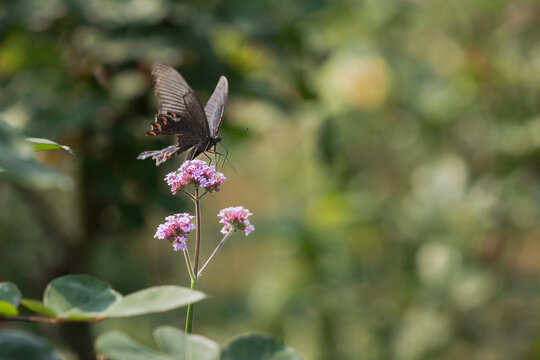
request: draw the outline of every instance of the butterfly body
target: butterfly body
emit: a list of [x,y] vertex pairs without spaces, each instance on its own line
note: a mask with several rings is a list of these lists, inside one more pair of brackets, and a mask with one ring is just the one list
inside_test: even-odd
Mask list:
[[160,150],[145,151],[136,158],[143,159],[150,157],[155,160],[157,166],[174,156],[191,149],[185,159],[190,160],[205,152],[215,150],[218,143],[222,140],[218,133],[222,123],[228,92],[228,83],[226,78],[222,76],[204,109],[195,93],[181,75],[170,66],[160,63],[155,63],[152,68],[152,74],[155,86],[155,93],[159,103],[159,109],[154,121],[151,125],[152,129],[145,134],[150,136],[165,135],[172,135],[177,136],[177,143]]

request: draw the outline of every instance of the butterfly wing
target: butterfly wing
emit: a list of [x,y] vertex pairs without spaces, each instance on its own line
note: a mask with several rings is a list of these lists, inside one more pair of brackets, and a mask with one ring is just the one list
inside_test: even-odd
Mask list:
[[146,151],[138,155],[137,159],[145,159],[152,156],[152,159],[156,160],[156,166],[157,166],[169,159],[174,155],[179,152],[180,149],[178,145],[172,145],[160,150],[150,151]]
[[180,154],[188,149],[194,145],[192,144],[185,144],[181,145],[179,144],[175,144],[159,150],[150,151],[146,151],[138,155],[136,159],[145,159],[149,157],[156,161],[156,166],[158,166],[164,162],[168,160],[173,156],[177,154]]
[[228,82],[225,76],[221,76],[217,85],[212,95],[208,101],[204,109],[208,123],[211,138],[217,136],[223,120],[223,116],[228,95]]
[[176,135],[178,138],[178,143],[160,150],[142,152],[137,158],[140,159],[144,159],[150,157],[156,161],[156,166],[157,166],[169,159],[174,155],[182,153],[192,147],[199,149],[205,142],[200,139],[204,135],[197,131],[198,127],[197,127],[193,117],[189,117],[178,120],[179,115],[174,113],[169,113],[169,115],[156,115],[155,120],[151,125],[153,129],[146,134],[151,136],[164,135]]
[[168,115],[172,113],[178,115],[172,119],[176,122],[181,122],[189,118],[189,129],[201,135],[201,141],[209,137],[210,133],[205,113],[199,100],[195,93],[181,74],[177,72],[174,68],[162,63],[155,63],[152,67],[152,76],[154,81],[155,91],[155,95],[159,102],[158,115]]

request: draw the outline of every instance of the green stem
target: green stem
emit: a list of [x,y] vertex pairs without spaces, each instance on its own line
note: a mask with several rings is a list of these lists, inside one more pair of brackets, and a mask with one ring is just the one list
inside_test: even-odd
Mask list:
[[194,258],[194,262],[193,273],[197,275],[198,269],[199,260],[200,242],[200,230],[201,226],[200,205],[200,201],[198,187],[196,190],[194,202],[195,202],[196,218],[196,240]]
[[190,279],[193,281],[195,278],[195,276],[193,272],[190,259],[188,250],[186,249],[184,252],[186,263],[189,275],[190,275]]
[[[185,333],[187,334],[191,334],[192,330],[192,325],[194,309],[194,304],[192,303],[188,305],[187,311],[186,322]],[[197,279],[193,278],[192,277],[191,283],[191,287],[189,287],[193,290],[195,290],[197,281]]]
[[[200,243],[201,238],[200,235],[201,224],[200,203],[199,190],[197,187],[195,191],[195,196],[191,196],[195,203],[196,217],[196,240],[194,256],[194,262],[192,270],[190,265],[187,266],[190,267],[191,287],[192,291],[196,288],[197,280],[198,265],[199,261]],[[192,331],[192,325],[194,310],[194,304],[189,304],[187,309],[185,333],[189,335]],[[188,259],[186,256],[186,262]]]
[[223,245],[234,230],[232,228],[230,231],[225,234],[223,238],[213,252],[205,263],[201,268],[197,275],[197,280],[201,276],[204,270],[210,262],[215,256],[219,250]]

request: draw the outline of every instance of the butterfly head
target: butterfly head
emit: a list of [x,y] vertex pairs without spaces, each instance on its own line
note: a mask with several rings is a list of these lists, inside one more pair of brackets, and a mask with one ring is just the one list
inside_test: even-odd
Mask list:
[[216,153],[217,144],[222,141],[222,138],[218,135],[209,138],[206,144],[204,151],[209,151],[213,148],[213,152]]

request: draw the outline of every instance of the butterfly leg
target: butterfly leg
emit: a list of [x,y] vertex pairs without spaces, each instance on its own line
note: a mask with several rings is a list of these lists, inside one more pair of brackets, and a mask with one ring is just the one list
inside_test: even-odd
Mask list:
[[200,145],[196,145],[191,149],[186,157],[185,161],[192,160],[198,156],[202,151],[201,152],[201,147]]
[[205,152],[203,152],[204,156],[208,159],[208,165],[211,165],[212,163],[212,159],[213,161],[212,157],[211,157]]
[[[232,165],[228,157],[228,155],[229,151],[227,147],[221,143],[220,142],[221,146],[225,149],[225,153],[224,154],[218,151],[217,150],[217,144],[214,144],[213,149],[207,151],[215,155],[216,161],[216,168],[220,168],[220,172],[222,170],[225,164],[225,161],[227,161],[233,170],[236,171],[234,167]],[[221,164],[221,169],[219,165],[220,161],[220,157],[223,157],[223,161]]]

